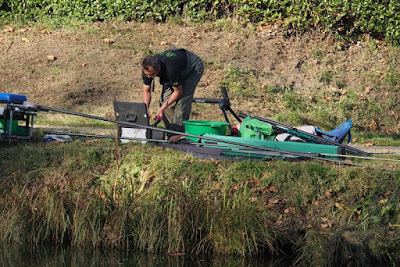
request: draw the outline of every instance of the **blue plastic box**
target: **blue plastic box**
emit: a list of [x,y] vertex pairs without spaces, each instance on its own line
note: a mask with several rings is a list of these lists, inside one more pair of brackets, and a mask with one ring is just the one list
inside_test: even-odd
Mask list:
[[25,95],[17,94],[4,93],[0,93],[0,103],[12,103],[21,104],[25,101],[27,101],[27,97]]

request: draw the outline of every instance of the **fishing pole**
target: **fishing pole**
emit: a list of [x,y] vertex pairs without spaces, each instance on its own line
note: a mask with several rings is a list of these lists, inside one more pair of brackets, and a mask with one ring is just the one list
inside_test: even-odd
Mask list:
[[[275,155],[271,154],[265,154],[268,152],[274,152],[272,151],[266,151],[248,150],[242,149],[238,150],[234,147],[227,145],[219,144],[213,144],[212,148],[216,147],[219,151],[220,155],[234,157],[234,156],[244,158],[246,154],[250,157],[255,155],[264,159],[272,158],[285,155],[280,152],[282,151],[277,151]],[[65,135],[85,137],[112,139],[142,141],[158,143],[165,144],[180,144],[176,141],[162,140],[141,138],[131,137],[118,137],[106,135],[75,133],[59,131],[44,131],[45,134]],[[334,154],[320,153],[298,153],[299,155],[295,157],[304,157],[308,158],[317,157],[319,160],[318,155],[326,156],[339,157],[349,157],[358,158],[373,159],[375,158],[355,156]],[[345,165],[360,167],[365,167],[378,170],[384,171],[395,172],[396,170],[363,165],[364,164],[360,164],[345,162],[338,162],[341,164],[345,163]],[[181,149],[182,151],[186,147],[211,146],[210,144],[204,143],[183,143]],[[239,153],[243,154],[240,156],[237,154]]]
[[[28,102],[23,104],[25,106],[11,105],[17,108],[34,110],[43,111],[50,111],[83,117],[104,121],[128,126],[150,130],[160,131],[166,133],[176,135],[180,135],[192,137],[199,139],[209,140],[216,142],[220,142],[221,140],[216,138],[200,136],[187,133],[180,132],[167,129],[144,125],[140,125],[135,123],[115,120],[103,117],[82,113],[60,109],[40,105],[30,102]],[[347,162],[343,162],[336,160],[329,159],[321,157],[317,157],[309,155],[306,156],[302,154],[290,151],[272,149],[264,147],[260,147],[252,145],[244,144],[232,141],[224,140],[224,143],[241,146],[254,149],[273,152],[277,153],[281,155],[289,155],[301,157],[306,157],[312,159],[320,160],[342,165],[365,167],[361,165]]]
[[371,153],[366,152],[352,147],[347,145],[344,145],[322,137],[315,135],[309,133],[298,129],[294,127],[290,126],[268,119],[257,116],[251,116],[243,113],[239,113],[240,118],[241,117],[249,117],[264,122],[271,124],[276,130],[279,130],[283,132],[289,133],[298,137],[305,140],[316,143],[333,145],[341,147],[346,149],[347,152],[352,153],[356,155],[367,156],[371,156]]
[[64,135],[76,136],[83,137],[102,138],[106,139],[110,139],[129,140],[146,142],[165,143],[175,143],[175,141],[163,140],[152,139],[133,137],[119,137],[108,135],[89,134],[79,133],[75,133],[59,131],[43,131],[44,134]]

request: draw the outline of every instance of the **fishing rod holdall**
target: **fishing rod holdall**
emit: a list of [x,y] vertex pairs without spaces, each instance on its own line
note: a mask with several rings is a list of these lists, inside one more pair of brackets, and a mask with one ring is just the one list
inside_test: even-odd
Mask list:
[[[116,120],[124,122],[133,123],[144,126],[150,126],[148,117],[147,112],[146,104],[144,103],[114,101],[113,103]],[[118,137],[136,137],[146,139],[165,139],[165,135],[163,132],[149,129],[139,128],[136,127],[118,124]]]

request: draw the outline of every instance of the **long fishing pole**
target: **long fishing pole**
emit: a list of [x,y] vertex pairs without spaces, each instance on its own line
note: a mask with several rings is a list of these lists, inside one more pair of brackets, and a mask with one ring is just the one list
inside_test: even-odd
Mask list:
[[[219,144],[221,145],[213,144],[212,147],[215,147],[221,150],[226,149],[225,151],[229,151],[247,154],[247,155],[251,155],[255,154],[263,156],[263,158],[273,158],[282,155],[281,151],[275,153],[278,155],[264,154],[269,151],[245,150],[233,150],[234,147],[227,145]],[[93,134],[75,133],[59,131],[44,131],[45,134],[65,135],[85,137],[89,137],[111,139],[116,139],[116,136],[103,135]],[[337,157],[345,157],[364,158],[370,160],[375,158],[345,155],[334,154],[320,153],[317,155],[316,153],[299,153],[298,157],[299,156],[310,158],[315,157],[319,159],[318,155],[328,156]],[[162,140],[141,138],[133,137],[117,137],[117,139],[124,140],[124,139],[136,141],[142,141],[158,143],[165,144],[180,144],[176,141]],[[395,172],[396,170],[382,168],[363,165],[363,164],[350,163],[346,162],[339,162],[339,164],[343,164],[351,166],[360,167],[365,167],[382,171],[386,171]],[[184,143],[183,145],[187,147],[208,146],[211,144],[203,143]],[[222,150],[221,154],[225,153]],[[269,152],[274,152],[273,150]]]
[[367,152],[339,143],[333,141],[328,139],[326,139],[316,135],[313,135],[304,131],[298,129],[294,127],[290,126],[268,119],[257,116],[251,116],[243,113],[239,113],[240,118],[241,117],[248,117],[253,118],[259,120],[263,122],[270,123],[273,127],[285,132],[292,134],[301,138],[304,139],[317,143],[333,145],[338,146],[344,148],[350,153],[363,156],[371,156],[371,154]]
[[330,156],[335,156],[343,158],[353,158],[360,159],[373,160],[390,161],[396,162],[400,162],[400,160],[395,159],[391,159],[375,157],[355,156],[357,155],[341,155],[325,153],[320,153],[321,155]]
[[126,140],[139,141],[146,142],[165,143],[175,143],[174,141],[164,140],[151,139],[135,137],[119,137],[108,135],[89,134],[81,133],[75,133],[59,131],[43,131],[44,134],[64,135],[76,136],[81,137],[89,137],[96,138],[111,139]]
[[[183,145],[187,147],[205,147],[223,149],[231,151],[235,151],[239,153],[250,154],[255,154],[262,155],[266,157],[271,155],[266,153],[270,151],[266,151],[238,149],[238,147],[227,144],[220,144],[198,143],[193,142],[189,143],[180,143],[177,141],[164,140],[150,139],[135,137],[118,137],[107,135],[90,134],[82,133],[76,133],[60,131],[44,131],[43,133],[47,134],[62,135],[97,138],[110,139],[129,140],[146,142],[163,143],[175,144],[179,145]],[[311,153],[307,152],[305,153],[298,153],[301,155],[308,156],[312,155],[317,157],[323,154],[317,153]],[[341,156],[339,155],[330,154],[336,157]]]
[[[166,133],[170,133],[170,134],[187,136],[212,141],[219,142],[222,140],[215,138],[207,137],[195,135],[187,133],[180,132],[167,129],[159,128],[151,126],[136,124],[136,123],[120,121],[98,116],[82,113],[49,107],[44,106],[29,102],[25,106],[11,105],[16,108],[31,110],[50,111],[57,112],[72,115],[94,119],[128,126],[150,130],[160,131]],[[283,155],[291,155],[300,157],[304,157],[305,155],[299,153],[291,152],[293,151],[278,150],[250,145],[226,140],[224,140],[224,143],[241,146],[249,148],[261,150],[274,152]],[[307,155],[306,157],[308,158],[330,162],[337,164],[364,167],[364,166],[357,164],[346,162]]]

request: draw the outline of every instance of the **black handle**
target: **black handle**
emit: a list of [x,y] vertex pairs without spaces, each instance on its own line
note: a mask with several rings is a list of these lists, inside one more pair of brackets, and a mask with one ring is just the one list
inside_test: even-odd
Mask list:
[[228,99],[228,96],[227,91],[225,87],[221,87],[221,92],[224,99]]

